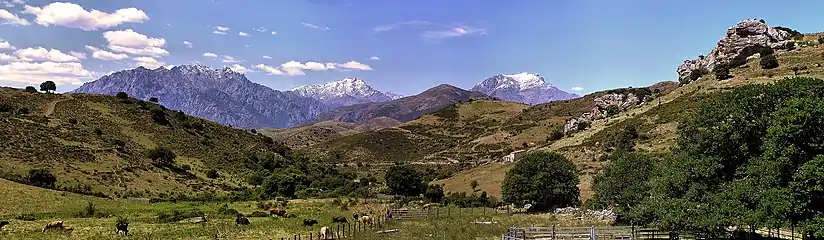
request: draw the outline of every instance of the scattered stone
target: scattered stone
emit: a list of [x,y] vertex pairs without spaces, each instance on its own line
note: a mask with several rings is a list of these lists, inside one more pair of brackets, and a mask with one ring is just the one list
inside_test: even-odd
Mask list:
[[578,220],[588,219],[597,220],[603,220],[616,221],[617,215],[613,211],[609,210],[602,210],[598,211],[594,210],[584,210],[579,208],[569,207],[561,208],[555,209],[554,214],[579,215]]

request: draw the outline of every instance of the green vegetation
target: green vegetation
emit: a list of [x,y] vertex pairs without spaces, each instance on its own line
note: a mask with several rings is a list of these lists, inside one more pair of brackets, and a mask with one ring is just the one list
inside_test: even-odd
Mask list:
[[637,205],[644,199],[645,195],[649,190],[648,181],[653,168],[653,158],[647,154],[619,151],[611,154],[607,157],[609,162],[598,175],[594,178],[594,198],[587,203],[591,208],[613,208],[615,212],[621,216],[629,216],[632,207]]
[[408,166],[404,165],[397,165],[389,168],[385,177],[386,183],[389,189],[392,194],[407,196],[417,196],[425,192],[426,185],[422,182],[420,173]]
[[546,210],[559,207],[575,206],[579,204],[579,190],[577,186],[579,182],[578,175],[574,164],[565,157],[556,153],[546,152],[537,152],[526,155],[515,164],[515,167],[508,171],[502,185],[503,201],[509,203],[518,205],[529,204],[533,204],[533,210]]
[[715,76],[717,80],[724,80],[728,79],[732,77],[730,74],[729,67],[726,65],[718,65],[714,67],[713,71]]
[[156,103],[160,102],[158,101],[160,100],[156,97],[150,97],[149,100],[149,102]]
[[769,48],[764,49],[766,50],[761,51],[759,63],[762,69],[772,69],[776,68],[780,65],[779,64],[773,50]]
[[26,87],[25,87],[24,91],[30,93],[37,93],[37,89],[33,86],[28,86]]
[[48,93],[52,93],[57,90],[56,84],[52,81],[46,81],[40,84],[40,90],[45,92]]
[[28,174],[27,180],[29,184],[45,188],[55,188],[56,177],[47,169],[31,169]]

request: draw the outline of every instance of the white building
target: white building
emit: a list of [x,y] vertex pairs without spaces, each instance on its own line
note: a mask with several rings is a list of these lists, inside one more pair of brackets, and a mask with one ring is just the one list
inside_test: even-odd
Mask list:
[[526,152],[525,150],[518,150],[510,153],[502,158],[504,163],[513,163],[518,159],[523,156]]

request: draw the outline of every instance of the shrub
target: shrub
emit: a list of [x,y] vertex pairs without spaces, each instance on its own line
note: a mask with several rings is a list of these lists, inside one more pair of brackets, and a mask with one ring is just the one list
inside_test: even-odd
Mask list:
[[148,158],[152,160],[154,164],[165,167],[170,167],[174,166],[174,161],[176,157],[175,153],[171,150],[167,148],[163,147],[157,147],[148,151]]
[[24,91],[30,93],[36,93],[37,91],[37,89],[33,86],[27,86]]
[[15,219],[23,221],[34,221],[38,219],[32,214],[20,214],[15,216]]
[[123,92],[117,92],[115,96],[119,99],[124,100],[128,99],[129,97],[127,93]]
[[100,129],[96,128],[94,131],[95,134],[98,135],[103,135],[103,131]]
[[762,69],[771,69],[775,68],[779,66],[778,62],[775,56],[771,54],[767,55],[762,55],[760,58],[760,65]]
[[256,134],[257,133],[256,129],[250,129],[250,131],[252,134]]
[[181,170],[186,171],[187,171],[191,170],[191,166],[187,164],[184,164],[180,166]]
[[232,216],[236,216],[240,213],[238,211],[229,207],[228,203],[224,203],[224,204],[219,206],[217,210],[217,213],[221,215]]
[[433,203],[437,203],[441,202],[444,196],[444,192],[443,187],[442,185],[434,184],[429,184],[426,191],[424,194],[424,198],[428,201]]
[[0,103],[0,112],[5,112],[12,113],[15,109],[16,108],[12,105],[7,103]]
[[17,110],[18,115],[19,114],[29,114],[30,111],[29,110],[27,107],[22,107]]
[[29,184],[45,188],[55,188],[56,178],[48,169],[31,169],[28,174],[28,178],[27,179]]
[[130,222],[131,221],[127,218],[122,216],[118,216],[116,220],[116,224],[118,225],[129,224]]
[[86,206],[82,211],[77,214],[77,217],[82,218],[90,218],[94,217],[99,218],[105,217],[105,214],[97,210],[95,205],[91,202],[88,202]]
[[168,119],[166,117],[165,111],[161,109],[157,108],[153,108],[151,111],[152,119],[155,123],[157,123],[161,125],[168,125],[169,123]]
[[818,40],[819,45],[820,44],[824,44],[824,37],[819,37]]
[[535,210],[548,210],[557,207],[575,206],[579,204],[579,190],[577,186],[579,182],[578,174],[574,164],[565,157],[559,154],[551,152],[536,152],[525,156],[511,169],[506,174],[502,187],[503,200],[508,203],[519,205],[530,203]]
[[217,170],[213,169],[209,169],[206,174],[207,178],[215,179],[219,177],[219,174]]
[[417,196],[422,193],[423,193],[425,185],[423,184],[421,174],[409,166],[403,165],[397,166],[397,165],[389,168],[385,175],[386,183],[391,193],[394,194],[406,196]]
[[150,102],[157,103],[159,102],[159,99],[156,97],[150,97],[149,100]]
[[713,69],[714,73],[714,74],[717,80],[725,80],[731,78],[732,76],[730,75],[729,68],[727,65],[718,65]]
[[79,122],[75,119],[69,119],[68,122],[73,125],[75,125]]

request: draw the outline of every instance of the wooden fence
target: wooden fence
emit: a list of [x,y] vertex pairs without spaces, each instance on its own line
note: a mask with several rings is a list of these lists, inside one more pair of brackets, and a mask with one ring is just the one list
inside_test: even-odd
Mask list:
[[383,214],[371,216],[373,219],[373,224],[370,225],[359,221],[340,223],[329,227],[329,232],[327,238],[323,239],[320,233],[320,227],[315,232],[303,233],[298,233],[286,238],[282,237],[279,239],[284,240],[320,240],[334,239],[357,238],[358,234],[367,231],[382,229],[390,219],[388,219]]
[[[502,240],[524,240],[528,239],[533,240],[548,239],[579,240],[598,240],[602,239],[617,240],[688,240],[703,239],[691,234],[683,234],[676,232],[668,232],[650,228],[638,228],[634,226],[617,226],[595,227],[554,227],[524,227],[526,228],[512,227],[500,236]],[[763,239],[764,237],[771,239],[802,240],[802,235],[792,230],[773,229],[769,230],[756,230],[752,233],[760,235],[759,237],[749,236],[745,239]]]

